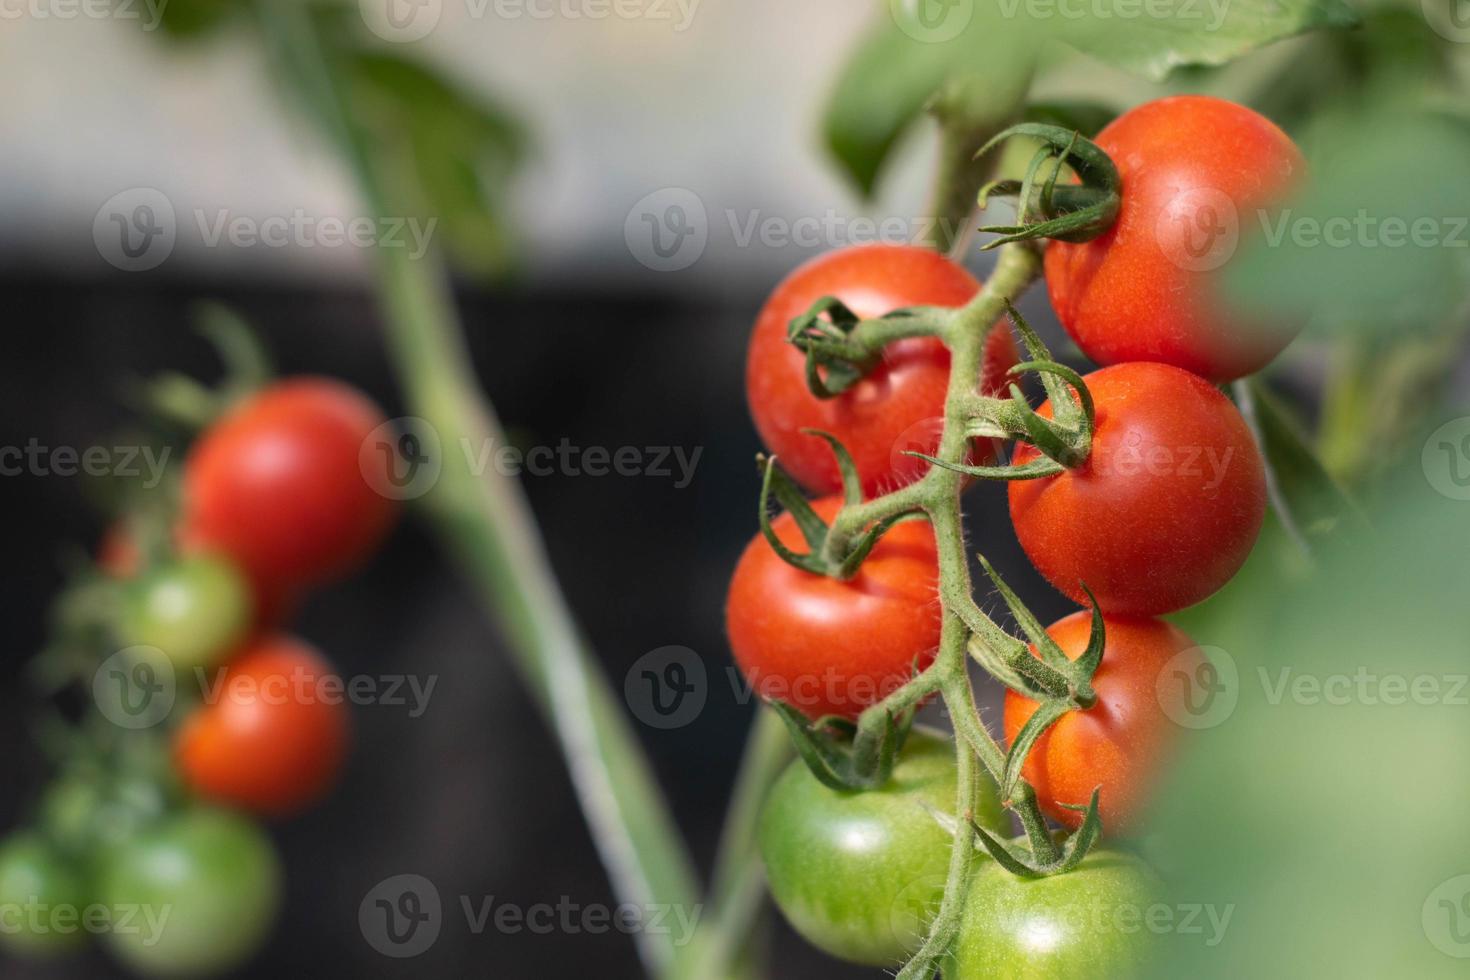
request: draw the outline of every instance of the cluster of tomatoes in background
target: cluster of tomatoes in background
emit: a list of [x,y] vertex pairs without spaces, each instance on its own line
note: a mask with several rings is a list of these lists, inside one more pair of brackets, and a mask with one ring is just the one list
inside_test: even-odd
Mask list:
[[[1207,599],[1245,563],[1263,524],[1268,496],[1263,458],[1247,423],[1219,386],[1265,367],[1301,328],[1240,313],[1223,300],[1212,263],[1199,261],[1202,205],[1224,200],[1238,217],[1275,207],[1303,176],[1304,159],[1284,132],[1251,110],[1219,99],[1188,96],[1153,101],[1118,117],[1095,138],[1121,176],[1121,205],[1112,227],[1090,241],[1047,243],[1043,267],[1052,305],[1071,338],[1101,368],[1082,378],[1096,411],[1089,455],[1056,474],[1009,483],[1010,517],[1026,556],[1059,591],[1102,612],[1106,641],[1091,707],[1066,713],[1033,747],[1023,770],[1047,816],[1075,829],[1095,788],[1107,837],[1128,838],[1140,828],[1175,729],[1158,680],[1168,665],[1189,676],[1203,660],[1192,639],[1159,617]],[[746,371],[750,407],[762,439],[788,473],[818,496],[812,507],[827,522],[842,508],[840,472],[828,444],[805,430],[828,432],[848,449],[867,496],[903,487],[928,467],[909,451],[933,455],[944,423],[951,354],[937,337],[899,340],[885,348],[881,363],[837,397],[820,398],[808,388],[807,357],[788,341],[788,324],[824,297],[835,297],[864,319],[911,307],[963,307],[981,286],[960,266],[925,248],[877,245],[834,251],[797,270],[770,296],[755,325]],[[949,740],[915,729],[887,786],[866,793],[832,790],[797,762],[774,787],[762,819],[761,844],[772,894],[793,926],[815,944],[839,957],[890,967],[915,952],[943,889],[952,835],[928,811],[954,812],[954,749]],[[941,636],[940,568],[931,525],[913,520],[888,530],[851,578],[826,577],[791,565],[759,534],[734,571],[726,622],[734,655],[756,693],[792,705],[813,720],[854,719],[932,660]],[[1103,975],[1135,958],[1123,939],[1027,936],[1030,917],[1074,900],[1111,901],[1146,892],[1154,873],[1127,852],[1105,849],[1068,875],[1024,881],[987,859],[976,872],[948,976]],[[1018,354],[1002,323],[991,332],[977,392],[1000,393]],[[1088,646],[1091,616],[1085,609],[1054,623],[1046,632],[1074,662]],[[1039,704],[1008,689],[1003,724],[1010,743]],[[975,821],[1006,838],[1013,834],[993,787]],[[772,522],[777,538],[792,550],[802,541],[797,520],[788,512]],[[1018,442],[1010,459],[1017,467],[1041,457],[1037,447]],[[977,440],[971,458],[992,459],[1001,447]]]
[[349,711],[333,667],[318,651],[284,630],[301,597],[362,563],[377,547],[394,521],[397,503],[375,490],[363,468],[364,445],[386,418],[363,393],[330,379],[301,377],[272,382],[232,399],[193,441],[177,481],[149,491],[170,496],[162,521],[143,518],[157,500],[113,526],[75,592],[94,609],[92,637],[73,679],[89,698],[56,754],[61,772],[41,797],[32,828],[13,835],[0,848],[0,944],[21,955],[46,955],[74,948],[97,933],[120,960],[143,975],[202,974],[235,966],[263,942],[279,903],[282,870],[270,839],[250,815],[279,818],[302,810],[328,792],[340,774],[350,742]]

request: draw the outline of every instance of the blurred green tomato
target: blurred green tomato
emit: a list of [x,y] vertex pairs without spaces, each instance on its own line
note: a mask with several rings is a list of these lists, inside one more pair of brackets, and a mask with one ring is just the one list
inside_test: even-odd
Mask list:
[[85,941],[82,914],[88,903],[87,890],[81,877],[64,859],[58,851],[37,833],[22,833],[9,838],[0,848],[0,944],[17,955],[38,957],[51,955],[77,947]]
[[265,940],[279,907],[282,873],[275,849],[263,830],[247,819],[230,811],[200,807],[168,817],[113,847],[102,859],[99,895],[115,916],[132,909],[127,929],[116,927],[105,936],[110,948],[129,968],[149,977],[193,976],[218,973],[236,967],[255,952]]

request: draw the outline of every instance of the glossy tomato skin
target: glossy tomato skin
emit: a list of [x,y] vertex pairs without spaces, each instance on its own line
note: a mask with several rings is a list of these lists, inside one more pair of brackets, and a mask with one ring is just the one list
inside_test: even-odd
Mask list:
[[1297,147],[1275,124],[1249,109],[1218,98],[1190,95],[1155,100],[1123,114],[1097,135],[1096,142],[1113,160],[1123,181],[1121,207],[1115,224],[1100,237],[1077,245],[1054,241],[1046,248],[1044,268],[1051,301],[1059,319],[1087,356],[1103,366],[1139,360],[1169,363],[1215,381],[1231,380],[1259,370],[1279,354],[1301,328],[1302,322],[1266,322],[1231,311],[1215,287],[1238,239],[1258,229],[1257,214],[1277,206],[1304,175],[1306,165]]
[[[759,818],[758,841],[772,896],[789,922],[808,941],[835,957],[876,966],[895,966],[916,950],[943,894],[952,838],[923,807],[953,815],[956,801],[955,747],[949,739],[915,729],[904,748],[888,785],[865,793],[840,792],[822,785],[801,761],[794,762],[773,786]],[[994,784],[986,777],[976,821],[999,834],[1006,823]]]
[[[1009,483],[1010,514],[1019,540],[1030,560],[1055,587],[1083,606],[1089,604],[1080,585],[1087,584],[1105,612],[1145,616],[1166,614],[1204,600],[1227,582],[1246,560],[1264,521],[1266,502],[1265,467],[1249,428],[1229,400],[1202,379],[1169,365],[1141,362],[1104,368],[1085,377],[1098,411],[1091,455],[1081,466],[1053,477]],[[1017,464],[1038,458],[1035,447],[1020,445],[1015,454]],[[1050,402],[1039,411],[1050,418]]]
[[395,502],[377,491],[363,473],[360,458],[365,441],[385,420],[380,410],[356,389],[331,379],[305,377],[282,380],[249,396],[209,428],[192,448],[185,466],[181,541],[187,549],[219,551],[233,558],[256,584],[272,595],[287,587],[317,584],[350,570],[373,550],[389,528],[396,511]]
[[991,860],[979,864],[970,883],[960,933],[943,972],[945,980],[1081,980],[1125,978],[1142,974],[1149,964],[1150,944],[1158,939],[1146,926],[1146,914],[1162,892],[1162,882],[1143,861],[1123,851],[1095,849],[1073,872],[1034,880],[1014,876]]
[[102,856],[98,901],[113,909],[140,908],[134,929],[109,931],[105,938],[114,955],[139,975],[154,977],[188,977],[225,972],[239,965],[259,948],[273,924],[280,901],[282,872],[276,850],[262,830],[245,818],[229,811],[199,807],[170,816],[107,849]]
[[[763,442],[797,480],[816,493],[836,493],[842,486],[831,450],[824,441],[802,433],[804,427],[833,433],[851,452],[867,494],[872,495],[914,481],[929,465],[903,453],[907,450],[934,453],[941,431],[950,360],[947,348],[936,338],[914,338],[889,345],[882,364],[848,391],[833,399],[820,399],[811,394],[805,380],[805,356],[787,340],[788,324],[824,296],[836,296],[862,317],[877,317],[899,308],[917,306],[960,307],[970,300],[981,286],[966,270],[931,250],[910,246],[877,244],[851,247],[825,254],[799,267],[774,290],[758,316],[748,350],[746,385],[751,412]],[[989,392],[1000,389],[1008,369],[1016,363],[1016,351],[1009,330],[998,329],[992,332],[979,385]]]
[[[1110,836],[1129,836],[1143,824],[1155,781],[1168,762],[1180,729],[1176,722],[1185,692],[1168,676],[1179,670],[1191,678],[1205,659],[1192,639],[1179,628],[1157,619],[1105,616],[1105,655],[1092,681],[1099,700],[1093,707],[1068,713],[1037,741],[1028,757],[1022,774],[1034,788],[1045,814],[1071,829],[1080,826],[1082,814],[1065,808],[1061,804],[1086,805],[1095,787],[1101,787],[1099,806],[1104,832]],[[1046,630],[1068,657],[1074,660],[1088,647],[1092,613],[1083,610],[1062,619]],[[1009,744],[1038,707],[1036,702],[1007,690],[1004,709],[1004,730]]]
[[[855,718],[862,709],[893,692],[930,661],[939,642],[940,622],[937,555],[932,528],[926,521],[914,520],[895,525],[875,546],[852,579],[843,581],[798,570],[781,559],[759,533],[747,547],[735,571],[726,607],[727,630],[734,655],[748,682],[760,697],[786,702],[814,719],[829,714]],[[807,548],[792,516],[783,513],[772,524],[780,540],[795,551]],[[812,503],[817,513],[829,523],[842,504],[835,496]]]
[[0,927],[0,945],[15,955],[38,958],[52,956],[82,945],[89,934],[83,928],[82,914],[91,900],[82,876],[63,856],[38,833],[22,833],[9,838],[0,847]]
[[340,772],[350,739],[348,713],[340,683],[325,660],[311,648],[292,638],[276,634],[254,643],[218,672],[206,674],[207,683],[214,686],[209,698],[181,726],[176,735],[175,758],[186,783],[203,797],[269,816],[293,813],[316,801],[332,787]]

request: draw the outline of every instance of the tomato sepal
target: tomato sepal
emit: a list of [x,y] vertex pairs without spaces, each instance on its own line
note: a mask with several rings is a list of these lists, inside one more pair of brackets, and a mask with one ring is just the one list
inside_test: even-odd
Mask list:
[[805,378],[808,389],[814,397],[825,400],[840,396],[881,364],[884,347],[897,340],[942,335],[953,314],[952,310],[936,307],[906,307],[893,310],[877,318],[863,319],[836,296],[823,296],[787,325],[787,340],[806,356]]
[[[1001,236],[981,247],[988,250],[1010,243],[1045,238],[1072,243],[1086,242],[1105,233],[1114,223],[1121,207],[1121,177],[1108,154],[1076,130],[1039,122],[1022,122],[1003,131],[986,143],[975,156],[982,156],[1004,140],[1019,136],[1037,140],[1042,144],[1033,157],[1022,181],[1006,180],[993,181],[982,189],[977,201],[983,209],[992,196],[1014,196],[1017,200],[1016,224],[982,226],[979,230]],[[1057,187],[1058,177],[1065,166],[1070,166],[1082,185]],[[1056,161],[1038,188],[1038,178],[1043,166],[1052,160]],[[1034,212],[1039,219],[1029,220]]]
[[[830,528],[815,511],[795,483],[777,463],[776,458],[759,455],[756,463],[764,471],[758,511],[761,533],[772,549],[783,561],[805,572],[845,580],[852,578],[881,538],[897,524],[923,516],[923,511],[916,509],[905,510],[874,522],[853,539],[845,554],[835,557],[826,553]],[[835,437],[817,430],[809,430],[812,435],[827,439],[837,456],[845,487],[844,501],[848,506],[861,503],[861,486],[849,454]],[[773,527],[771,500],[772,494],[785,510],[792,515],[810,550],[804,554],[795,551],[780,540]]]
[[240,400],[269,383],[274,377],[274,368],[261,340],[240,316],[221,304],[209,302],[200,304],[195,311],[197,332],[211,344],[225,369],[223,381],[212,388],[189,376],[176,372],[165,372],[139,384],[135,397],[145,411],[156,419],[191,432],[203,430]]
[[971,819],[970,825],[976,836],[977,847],[981,848],[1009,872],[1023,878],[1040,878],[1065,874],[1077,868],[1101,837],[1101,819],[1099,813],[1100,791],[1095,788],[1088,806],[1070,806],[1068,808],[1086,812],[1086,816],[1078,830],[1068,837],[1062,846],[1059,857],[1052,861],[1038,861],[1022,838],[1008,842]]
[[840,791],[862,791],[875,789],[885,784],[891,776],[897,755],[911,731],[915,711],[912,707],[895,713],[879,705],[881,723],[874,734],[872,725],[865,726],[839,716],[825,716],[812,722],[799,710],[779,701],[770,700],[766,703],[773,708],[786,726],[799,756],[817,780],[829,788]]

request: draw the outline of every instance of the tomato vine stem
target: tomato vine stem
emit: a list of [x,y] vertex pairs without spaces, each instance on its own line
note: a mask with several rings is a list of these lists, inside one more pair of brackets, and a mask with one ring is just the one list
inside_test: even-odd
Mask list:
[[[448,453],[437,485],[420,501],[431,522],[503,632],[515,662],[557,738],[594,841],[620,901],[642,907],[697,908],[698,878],[663,796],[616,697],[596,667],[553,574],[524,495],[512,477],[476,474],[456,454]],[[376,281],[392,356],[412,412],[436,428],[444,446],[498,444],[504,441],[497,419],[474,379],[443,267],[429,255],[414,260],[402,249],[375,248]],[[378,216],[390,213],[387,177],[375,148],[349,102],[332,58],[306,9],[292,0],[267,0],[256,5],[260,29],[278,73],[292,84],[349,169],[367,208]],[[688,952],[669,937],[646,930],[635,933],[639,953],[650,975],[670,976]]]

